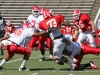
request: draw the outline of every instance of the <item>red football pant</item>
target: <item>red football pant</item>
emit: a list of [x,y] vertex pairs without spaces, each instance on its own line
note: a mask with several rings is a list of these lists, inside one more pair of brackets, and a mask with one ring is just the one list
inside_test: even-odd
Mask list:
[[30,47],[34,47],[37,41],[38,41],[38,49],[41,49],[39,50],[44,49],[45,37],[46,36],[37,36],[39,37],[34,37],[30,40],[29,45]]
[[78,61],[77,65],[76,63],[78,69],[80,66],[81,61],[84,55],[89,54],[100,54],[100,48],[96,48],[92,47],[82,44],[82,48],[80,54],[75,56],[75,57]]
[[13,43],[10,45],[4,45],[4,49],[7,50],[8,54],[9,59],[10,58],[14,56],[14,54],[19,54],[26,55],[30,55],[31,53],[32,52],[28,49],[21,46],[17,46],[17,45]]
[[47,37],[46,38],[46,44],[48,47],[50,49],[52,45],[52,41],[51,38]]

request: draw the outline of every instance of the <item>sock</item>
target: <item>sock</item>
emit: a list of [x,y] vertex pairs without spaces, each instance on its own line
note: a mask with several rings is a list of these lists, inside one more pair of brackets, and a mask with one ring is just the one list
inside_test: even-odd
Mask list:
[[43,55],[41,55],[41,58],[45,58],[45,56]]
[[41,57],[44,58],[45,53],[45,49],[42,49],[40,50],[42,55]]
[[4,58],[0,64],[0,66],[3,66],[6,62],[6,60]]
[[73,63],[69,61],[67,63],[71,66]]
[[89,63],[86,64],[84,64],[84,67],[88,67],[92,65]]
[[27,61],[28,60],[23,60],[23,61],[20,67],[21,68],[25,67],[25,65]]

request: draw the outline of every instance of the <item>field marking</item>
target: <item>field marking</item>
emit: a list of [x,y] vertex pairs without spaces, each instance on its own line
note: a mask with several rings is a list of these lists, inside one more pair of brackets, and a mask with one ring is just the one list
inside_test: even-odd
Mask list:
[[[22,60],[24,58],[19,58],[21,59],[11,60],[13,61],[9,61],[6,63],[10,63]],[[40,58],[38,57],[31,57],[28,59],[35,58]]]
[[34,74],[29,74],[32,75],[37,75],[39,73],[32,73]]
[[[21,59],[11,60],[13,61],[9,61],[6,63],[10,63],[22,60],[24,58],[19,58]],[[36,57],[31,57],[28,59],[34,58],[38,58],[42,56],[40,55]],[[47,57],[46,55],[45,57]]]

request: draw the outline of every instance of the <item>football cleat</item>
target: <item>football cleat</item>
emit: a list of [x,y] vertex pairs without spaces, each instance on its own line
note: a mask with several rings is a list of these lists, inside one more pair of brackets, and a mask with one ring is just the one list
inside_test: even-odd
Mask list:
[[48,57],[51,59],[53,59],[53,56],[51,55]]
[[90,61],[91,68],[94,69],[98,69],[98,66],[96,64],[95,65],[93,61]]
[[4,70],[4,68],[2,67],[0,67],[0,70]]
[[19,71],[28,71],[30,70],[25,67],[22,68],[19,68]]
[[76,68],[76,64],[72,64],[71,67],[70,71],[72,71]]
[[45,60],[45,56],[44,58],[42,58],[38,61],[44,61]]

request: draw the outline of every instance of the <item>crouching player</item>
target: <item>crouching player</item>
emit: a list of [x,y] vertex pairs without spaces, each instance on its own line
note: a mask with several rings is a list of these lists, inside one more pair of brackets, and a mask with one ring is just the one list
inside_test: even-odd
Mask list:
[[93,61],[88,62],[90,63],[84,64],[80,64],[82,59],[84,55],[91,54],[100,54],[100,48],[96,48],[88,46],[84,44],[79,43],[71,41],[69,38],[66,38],[61,41],[66,42],[66,50],[64,50],[64,54],[65,52],[73,61],[73,63],[77,64],[75,65],[75,69],[80,69],[78,70],[83,69],[87,67],[91,66],[92,69],[98,69],[98,68],[93,62]]
[[[26,69],[25,65],[28,60],[30,56],[31,52],[29,48],[26,48],[20,45],[21,44],[23,43],[21,42],[25,42],[25,39],[36,36],[38,36],[42,35],[46,33],[46,31],[42,32],[35,33],[33,28],[21,28],[19,29],[18,29],[13,33],[9,35],[5,36],[4,37],[0,39],[1,42],[2,40],[1,45],[1,46],[5,48],[6,51],[7,49],[7,53],[8,53],[6,57],[1,61],[0,66],[0,70],[4,70],[2,66],[10,59],[15,55],[13,54],[20,54],[24,55],[22,64],[21,65],[19,69],[19,71],[25,71],[30,69]],[[8,40],[5,40],[6,39]]]

